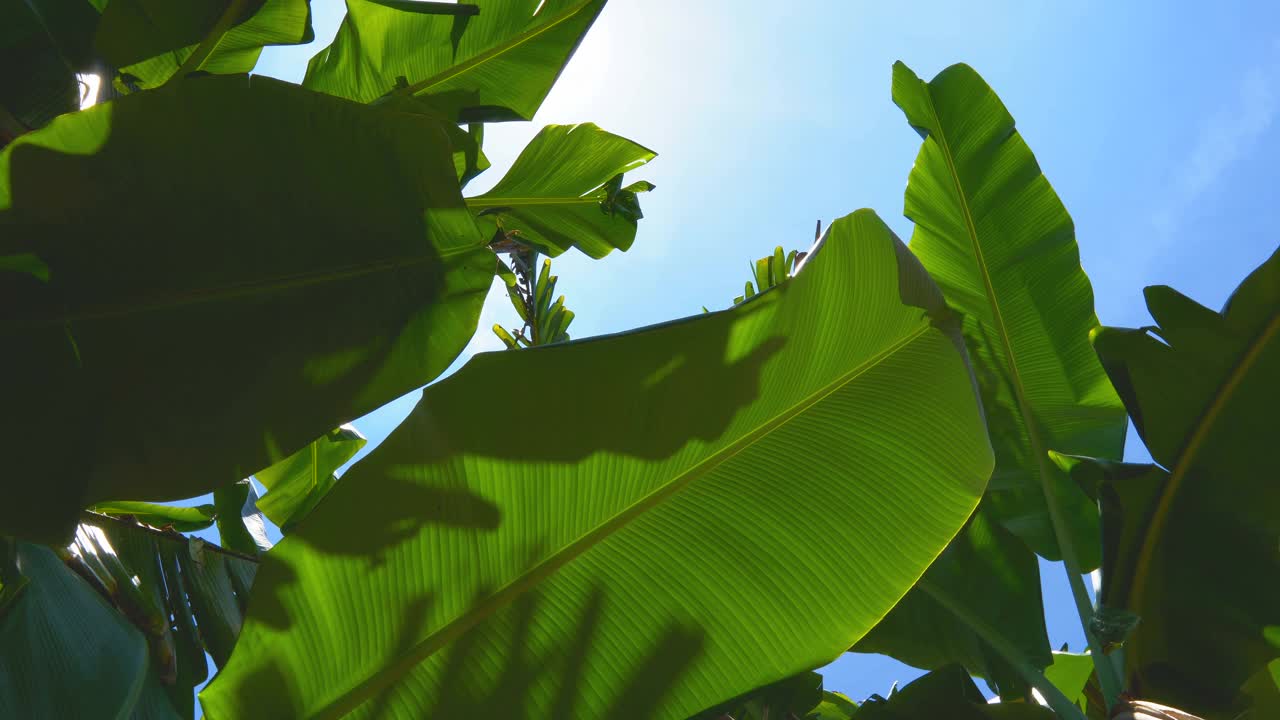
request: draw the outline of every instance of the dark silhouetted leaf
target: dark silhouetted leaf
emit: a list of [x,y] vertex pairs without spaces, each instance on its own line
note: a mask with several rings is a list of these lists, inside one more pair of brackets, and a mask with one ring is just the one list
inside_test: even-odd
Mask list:
[[496,264],[461,199],[445,132],[424,116],[388,112],[313,93],[268,78],[206,77],[135,95],[60,118],[43,130],[27,134],[0,153],[0,256],[31,252],[49,266],[48,283],[24,273],[0,273],[0,373],[6,405],[4,436],[9,439],[0,532],[56,540],[66,538],[81,507],[110,500],[161,500],[195,496],[242,479],[326,432],[432,380],[450,364],[471,337]]
[[1141,620],[1125,644],[1125,667],[1136,696],[1208,716],[1233,716],[1239,687],[1280,655],[1280,651],[1264,637],[1266,628],[1280,624],[1280,484],[1275,482],[1271,447],[1275,410],[1280,401],[1280,254],[1276,253],[1242,282],[1219,314],[1164,286],[1146,288],[1147,305],[1158,326],[1145,330],[1101,329],[1093,342],[1153,458],[1164,467],[1111,480],[1117,510],[1110,514],[1122,524],[1116,544],[1113,572],[1104,576],[1103,603],[1137,614]]

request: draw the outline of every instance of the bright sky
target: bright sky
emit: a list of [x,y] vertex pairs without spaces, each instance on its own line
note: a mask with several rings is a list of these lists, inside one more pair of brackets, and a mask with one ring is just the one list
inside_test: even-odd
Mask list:
[[[1075,220],[1083,265],[1093,281],[1099,316],[1105,324],[1139,326],[1150,322],[1140,292],[1145,285],[1168,284],[1217,309],[1242,278],[1277,248],[1280,213],[1274,182],[1280,142],[1275,130],[1280,94],[1280,2],[1109,0],[899,3],[832,0],[779,3],[760,0],[612,0],[533,122],[488,126],[485,149],[495,167],[467,188],[474,195],[494,183],[543,124],[591,121],[658,151],[659,158],[633,175],[659,187],[641,200],[646,216],[633,249],[596,262],[571,252],[554,262],[560,289],[576,314],[573,337],[618,331],[726,306],[750,276],[747,263],[780,245],[807,248],[817,218],[825,224],[860,207],[874,208],[906,241],[912,226],[902,216],[903,190],[920,141],[890,99],[890,67],[899,58],[927,79],[954,61],[972,64],[999,93]],[[847,655],[824,670],[828,687],[859,699],[919,673],[882,657]],[[313,0],[316,42],[304,48],[269,48],[257,72],[298,82],[310,56],[328,43],[342,16],[342,2]],[[1084,644],[1060,567],[1044,565],[1051,642],[1080,650]],[[375,446],[416,402],[416,392],[355,423]],[[468,354],[501,347],[486,329],[495,322],[517,324],[504,298],[492,295]],[[1147,459],[1131,432],[1130,459]]]

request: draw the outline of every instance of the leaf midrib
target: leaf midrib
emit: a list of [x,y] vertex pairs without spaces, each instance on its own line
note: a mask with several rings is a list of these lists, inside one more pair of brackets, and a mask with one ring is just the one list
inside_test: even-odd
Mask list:
[[559,16],[535,28],[528,30],[505,42],[431,77],[413,84],[401,91],[404,95],[414,95],[446,82],[487,62],[497,56],[519,47],[556,28],[568,21],[588,6],[600,0],[584,0],[577,5],[564,12]]
[[854,367],[789,408],[693,466],[680,472],[667,482],[594,528],[513,580],[472,609],[422,640],[396,658],[387,666],[320,709],[313,717],[319,719],[340,718],[353,710],[471,629],[512,602],[558,570],[624,528],[632,521],[672,497],[695,481],[755,444],[774,431],[908,346],[934,328],[926,319],[919,327],[888,347]]
[[1100,652],[1087,627],[1093,615],[1093,606],[1079,579],[1082,574],[1070,533],[1051,487],[1051,474],[1047,449],[1021,377],[1011,340],[983,253],[969,203],[953,160],[953,156],[928,84],[922,82],[929,108],[934,120],[934,127],[930,134],[940,146],[962,211],[965,225],[989,302],[994,323],[1004,349],[1009,371],[1009,381],[1012,386],[1038,471],[1041,490],[1055,540],[1069,577],[1074,602],[1092,652]]
[[469,208],[484,208],[514,206],[583,205],[598,204],[605,197],[573,196],[523,197],[475,196],[477,197],[464,199]]
[[[953,160],[952,153],[933,100],[931,87],[921,81],[926,87],[925,95],[935,124],[930,134],[940,146],[957,198],[973,250],[977,267],[989,302],[994,323],[1004,349],[1010,372],[1010,382],[1014,391],[1033,452],[1037,459],[1042,481],[1047,482],[1047,458],[1043,440],[1040,436],[1040,430],[1031,411],[1024,384],[1021,377],[1011,340],[985,259],[968,200]],[[1046,496],[1046,501],[1052,511],[1052,500]]]

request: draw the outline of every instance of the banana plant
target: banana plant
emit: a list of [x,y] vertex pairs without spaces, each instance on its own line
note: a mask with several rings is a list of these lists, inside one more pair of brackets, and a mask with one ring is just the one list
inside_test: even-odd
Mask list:
[[[914,231],[908,248],[869,210],[836,220],[811,255],[775,248],[728,310],[603,338],[577,341],[549,259],[573,249],[595,259],[633,246],[650,182],[624,179],[656,153],[590,123],[544,126],[490,191],[465,197],[462,188],[486,169],[484,123],[533,118],[606,0],[351,1],[334,41],[312,58],[301,86],[250,75],[264,46],[312,39],[308,1],[26,0],[0,7],[0,341],[0,433],[9,441],[0,514],[0,716],[194,718],[193,689],[208,679],[206,652],[220,671],[201,697],[205,717],[548,717],[919,720],[925,718],[1262,718],[1280,714],[1280,594],[1275,581],[1280,508],[1265,454],[1276,387],[1280,259],[1267,260],[1218,313],[1166,288],[1148,288],[1153,328],[1099,328],[1068,215],[994,90],[964,64],[924,81],[899,62],[892,96],[922,140],[904,200]],[[347,422],[440,376],[470,340],[496,274],[524,326],[493,329],[514,352],[483,354],[437,384],[382,446],[336,478],[365,441]],[[932,672],[902,689],[860,704],[825,690],[812,671],[847,650],[888,653]],[[1090,654],[1049,653],[1035,555],[1065,562]],[[490,411],[508,405],[510,379],[537,377],[536,429],[510,425]],[[1132,418],[1156,464],[1119,464],[1127,418]],[[108,101],[78,111],[82,74],[101,77]],[[1081,575],[1101,565],[1104,589],[1095,608]],[[1003,702],[988,704],[973,679],[985,679]],[[186,535],[217,526],[220,546]],[[286,536],[270,548],[268,519]]]
[[784,253],[783,246],[777,246],[772,254],[759,259],[753,264],[752,269],[755,285],[750,281],[746,281],[743,295],[734,298],[735,305],[755,296],[759,292],[763,292],[780,284],[791,276],[800,262],[802,262],[807,253],[794,250]]
[[514,328],[509,331],[496,323],[491,330],[510,350],[569,341],[570,337],[566,331],[576,315],[565,307],[565,299],[562,294],[552,302],[558,277],[551,274],[551,259],[544,259],[540,273],[530,266],[530,260],[537,256],[533,252],[517,251],[511,255],[511,265],[500,264],[499,275],[504,280],[512,307],[524,322],[522,328]]
[[[683,717],[832,660],[887,612],[964,523],[982,494],[993,463],[956,321],[922,267],[873,212],[861,211],[835,222],[802,273],[748,304],[630,333],[474,357],[461,371],[428,388],[410,416],[380,447],[354,466],[320,506],[264,559],[233,660],[200,695],[207,717],[334,717],[366,712],[453,717]],[[510,378],[538,378],[538,433],[497,432],[487,408],[506,406]],[[366,630],[358,637],[342,629],[354,621]],[[812,444],[822,453],[794,452]]]

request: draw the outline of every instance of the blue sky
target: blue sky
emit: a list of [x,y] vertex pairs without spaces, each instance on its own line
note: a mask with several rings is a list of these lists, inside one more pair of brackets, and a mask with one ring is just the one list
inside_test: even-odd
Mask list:
[[[1150,322],[1140,293],[1145,285],[1167,284],[1216,309],[1240,280],[1275,250],[1280,219],[1274,168],[1280,157],[1280,4],[1272,2],[936,2],[902,3],[820,0],[804,3],[716,0],[612,0],[533,122],[489,126],[485,149],[495,166],[467,189],[476,194],[491,186],[542,124],[591,121],[652,148],[660,157],[633,175],[659,186],[642,200],[646,216],[633,249],[596,262],[570,253],[555,262],[561,291],[576,314],[574,337],[617,331],[726,306],[749,277],[748,262],[780,245],[803,249],[812,241],[813,225],[870,206],[906,240],[912,227],[902,215],[903,190],[920,141],[890,99],[890,67],[899,58],[927,79],[954,62],[970,63],[997,90],[1075,220],[1083,265],[1093,281],[1098,315],[1104,324],[1138,326]],[[883,657],[847,655],[824,671],[828,687],[860,698],[918,674]],[[342,2],[314,0],[315,44],[304,47],[266,50],[257,72],[298,81],[310,56],[327,44],[343,14]],[[1051,642],[1080,649],[1083,642],[1060,567],[1044,565]],[[355,423],[376,446],[413,406],[410,395]],[[467,354],[501,347],[486,329],[495,322],[517,324],[504,299],[493,295]],[[1148,459],[1131,432],[1129,459]]]

